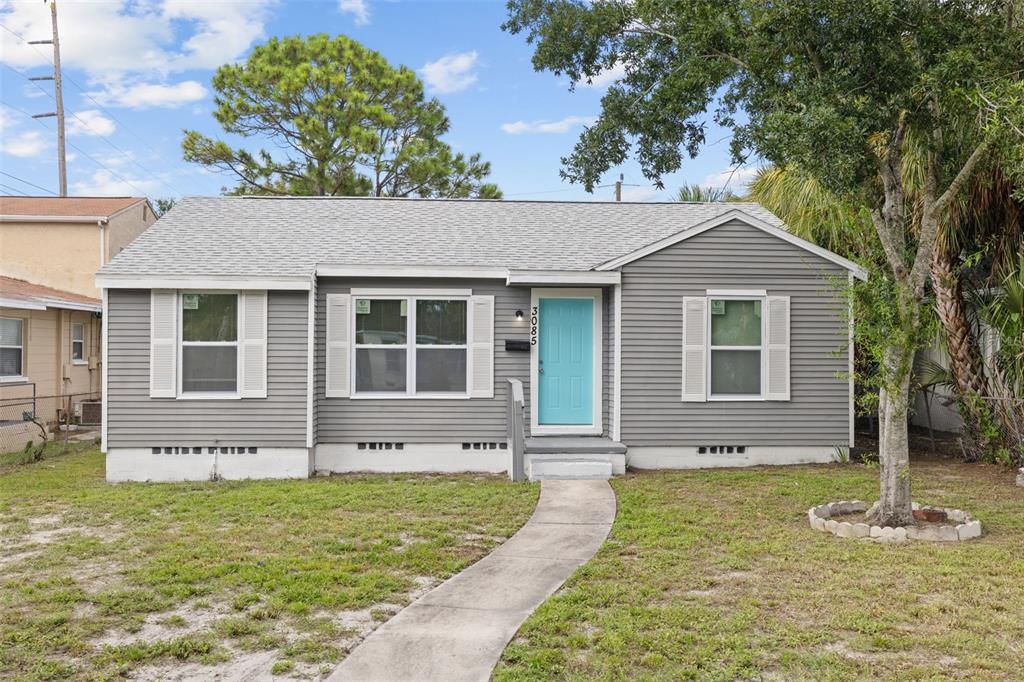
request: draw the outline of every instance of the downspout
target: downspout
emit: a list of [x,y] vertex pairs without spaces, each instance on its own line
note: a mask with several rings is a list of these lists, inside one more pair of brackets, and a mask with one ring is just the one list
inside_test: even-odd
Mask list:
[[99,267],[101,268],[105,263],[106,248],[105,247],[105,230],[104,228],[108,221],[108,218],[101,218],[96,221],[99,229]]

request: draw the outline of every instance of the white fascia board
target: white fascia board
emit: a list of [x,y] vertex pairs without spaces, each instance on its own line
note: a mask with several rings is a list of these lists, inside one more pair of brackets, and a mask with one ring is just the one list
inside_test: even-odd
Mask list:
[[46,305],[38,303],[15,299],[10,299],[0,298],[0,307],[25,310],[32,310],[41,311],[46,309]]
[[318,264],[316,270],[317,277],[370,277],[393,278],[448,278],[471,279],[505,279],[508,274],[508,269],[454,266],[387,265],[344,265]]
[[817,245],[802,239],[781,228],[769,224],[739,209],[735,209],[716,217],[627,254],[599,265],[595,269],[599,271],[615,270],[629,263],[695,236],[733,220],[739,220],[766,233],[788,242],[850,271],[859,279],[867,281],[867,270],[853,262]]
[[295,290],[309,291],[311,287],[311,278],[307,275],[288,277],[203,276],[155,276],[151,277],[135,275],[97,274],[96,279],[97,287],[108,289],[172,289],[225,290]]
[[68,302],[58,299],[39,298],[34,301],[29,301],[14,299],[6,299],[0,298],[0,307],[16,309],[43,311],[48,308],[52,308],[92,312],[102,312],[102,303],[93,304]]
[[83,223],[102,224],[108,221],[108,216],[54,216],[32,215],[0,215],[0,222],[46,223]]
[[621,273],[617,271],[586,271],[530,270],[510,270],[506,280],[507,286],[574,285],[615,285],[621,283]]

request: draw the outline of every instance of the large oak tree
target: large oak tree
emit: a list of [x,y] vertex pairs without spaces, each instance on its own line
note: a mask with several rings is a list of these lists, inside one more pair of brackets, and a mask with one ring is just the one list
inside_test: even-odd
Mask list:
[[[1024,42],[1019,3],[1014,0],[799,0],[767,3],[760,0],[510,0],[506,30],[524,34],[535,47],[533,66],[584,81],[618,65],[626,75],[603,96],[601,115],[564,160],[563,176],[592,188],[605,171],[635,155],[647,177],[657,182],[704,146],[708,118],[732,130],[731,153],[738,164],[757,156],[781,167],[799,167],[840,198],[868,207],[883,250],[893,326],[880,352],[884,381],[880,396],[881,495],[874,521],[888,525],[903,525],[911,521],[907,416],[913,355],[925,322],[927,283],[939,222],[979,165],[997,146],[1020,166],[1024,113]],[[900,171],[904,142],[913,135],[925,148],[919,201],[910,203]]]
[[[393,67],[378,53],[346,37],[320,34],[307,37],[274,38],[256,48],[244,63],[220,66],[212,81],[216,92],[214,116],[226,132],[247,139],[240,147],[187,130],[183,143],[184,158],[232,176],[239,182],[232,193],[283,195],[359,195],[403,197],[500,198],[498,186],[485,182],[491,167],[476,154],[455,153],[441,138],[449,131],[449,120],[440,101],[425,96],[422,83],[408,67]],[[269,141],[269,148],[257,146]]]

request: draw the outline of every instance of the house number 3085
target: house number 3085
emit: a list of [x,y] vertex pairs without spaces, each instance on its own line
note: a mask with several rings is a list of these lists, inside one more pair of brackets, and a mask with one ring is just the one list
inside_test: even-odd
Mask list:
[[538,306],[533,306],[531,310],[530,326],[531,332],[531,345],[537,345],[538,339]]

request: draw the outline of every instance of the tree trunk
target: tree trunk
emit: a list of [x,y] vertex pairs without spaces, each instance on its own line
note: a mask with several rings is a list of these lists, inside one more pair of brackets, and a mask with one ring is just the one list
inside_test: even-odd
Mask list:
[[910,364],[913,358],[913,350],[900,347],[889,347],[885,353],[886,372],[894,381],[880,392],[880,430],[879,439],[880,483],[880,500],[869,515],[872,523],[884,526],[903,526],[913,522],[909,459],[909,442],[907,424],[907,413],[910,391]]
[[931,276],[936,299],[936,310],[945,332],[950,360],[950,370],[959,395],[977,394],[985,395],[987,386],[984,367],[977,341],[967,317],[961,282],[952,259],[946,249],[935,248],[931,262]]

